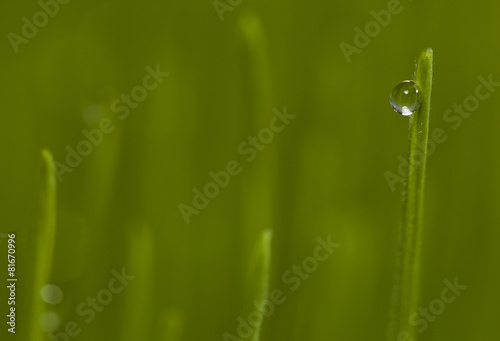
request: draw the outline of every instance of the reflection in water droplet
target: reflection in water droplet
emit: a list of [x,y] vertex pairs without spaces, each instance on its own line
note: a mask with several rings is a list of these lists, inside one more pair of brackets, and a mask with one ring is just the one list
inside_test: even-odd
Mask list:
[[411,80],[405,80],[398,84],[392,91],[390,98],[390,103],[394,110],[404,116],[408,116],[413,114],[420,107],[422,100],[422,96],[421,91],[416,82]]
[[51,284],[47,284],[41,288],[40,293],[42,300],[46,302],[47,303],[55,305],[61,302],[63,297],[63,293],[60,287]]
[[46,332],[53,332],[57,330],[59,328],[60,324],[60,319],[57,313],[53,312],[47,312],[43,313],[39,320],[41,329]]

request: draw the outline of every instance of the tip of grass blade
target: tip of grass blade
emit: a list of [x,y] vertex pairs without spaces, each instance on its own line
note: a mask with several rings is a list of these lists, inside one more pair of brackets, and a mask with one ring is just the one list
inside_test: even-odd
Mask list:
[[422,51],[419,56],[416,65],[416,78],[418,78],[418,72],[426,69],[428,65],[432,65],[433,57],[433,49],[431,48],[427,48]]
[[259,319],[260,323],[254,329],[251,339],[253,341],[259,341],[262,327],[262,322],[264,318],[262,311],[264,311],[262,307],[269,294],[270,271],[271,261],[271,253],[272,231],[273,230],[267,229],[261,232],[259,240],[256,246],[256,249],[250,265],[249,287],[251,288],[250,293],[251,297],[248,297],[249,302],[259,301],[259,309],[254,311],[261,316]]
[[55,194],[56,188],[56,178],[54,162],[53,156],[50,150],[44,148],[41,152],[42,160],[43,164],[42,165],[42,178],[44,188],[42,190],[42,194],[52,192]]
[[184,316],[181,311],[171,308],[167,310],[163,317],[165,321],[161,321],[166,327],[166,332],[164,340],[167,341],[177,341],[181,340],[181,337],[184,326]]
[[421,52],[417,63],[415,79],[420,88],[422,92],[423,101],[419,112],[423,113],[427,116],[429,115],[430,107],[430,102],[432,86],[433,62],[433,52],[432,48],[427,48]]
[[260,232],[259,240],[255,247],[254,252],[251,259],[248,274],[249,278],[255,278],[256,276],[260,276],[267,271],[269,271],[270,262],[271,254],[271,250],[272,232],[269,228]]
[[262,231],[261,236],[261,245],[264,249],[264,254],[269,256],[269,258],[270,258],[272,235],[273,235],[272,230],[267,229],[267,230]]
[[268,46],[265,32],[265,28],[259,16],[254,11],[242,11],[238,19],[237,39],[241,42],[242,53],[241,57],[243,76],[243,81],[253,93],[249,99],[248,105],[252,116],[256,118],[258,123],[261,119],[267,122],[268,118],[261,117],[267,110],[271,105],[273,95],[272,88],[272,81],[269,60]]
[[239,18],[239,24],[241,31],[248,40],[254,43],[258,43],[262,39],[263,33],[261,23],[258,17],[254,13],[250,12],[243,12]]
[[420,57],[419,59],[422,60],[424,58],[432,60],[433,56],[433,49],[431,48],[426,48],[421,52]]
[[56,227],[56,178],[54,160],[51,152],[47,149],[43,149],[41,152],[42,160],[41,180],[40,199],[40,215],[38,237],[38,260],[40,263],[42,272],[41,276],[47,277],[50,271],[52,260]]

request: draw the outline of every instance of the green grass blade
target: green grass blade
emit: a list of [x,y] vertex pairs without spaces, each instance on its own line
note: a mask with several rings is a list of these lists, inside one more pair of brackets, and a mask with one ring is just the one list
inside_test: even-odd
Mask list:
[[250,109],[250,114],[254,117],[254,122],[259,129],[267,125],[269,120],[268,116],[272,106],[273,92],[271,67],[269,61],[269,55],[264,27],[258,15],[251,11],[241,13],[238,22],[239,34],[239,38],[242,43],[243,78],[245,82],[245,94],[244,103],[246,110]]
[[424,187],[428,139],[433,67],[433,52],[430,48],[423,51],[418,60],[416,68],[416,81],[422,92],[422,103],[420,109],[410,117],[410,135],[409,164],[406,188],[403,194],[403,217],[397,266],[393,307],[394,309],[390,331],[390,340],[398,339],[399,334],[405,332],[411,336],[407,339],[416,340],[416,329],[408,323],[410,315],[418,309],[420,258],[420,251],[424,198]]
[[[122,329],[123,333],[123,340],[129,340],[150,339],[152,326],[151,325],[153,306],[152,296],[153,288],[154,243],[154,237],[151,229],[148,225],[142,224],[135,228],[131,235],[131,244],[129,256],[129,265],[126,269],[135,279],[126,289],[127,300],[125,310],[125,323]],[[141,315],[136,313],[141,311]]]
[[259,321],[261,321],[254,330],[250,340],[255,341],[259,341],[262,328],[262,322],[264,319],[262,312],[264,309],[263,305],[268,297],[269,293],[271,258],[271,254],[272,230],[265,230],[261,232],[260,239],[250,264],[249,279],[249,301],[253,302],[254,300],[258,303],[259,309],[252,302],[252,311],[256,311],[259,315]]
[[163,340],[168,341],[179,341],[182,339],[182,335],[184,327],[184,315],[179,311],[171,308],[167,310],[167,312],[162,316],[163,320],[161,321],[161,325],[165,325],[165,336]]
[[41,299],[39,293],[40,288],[49,282],[52,269],[56,229],[56,180],[55,167],[53,157],[49,150],[44,149],[42,152],[42,169],[40,199],[40,211],[37,237],[35,271],[33,285],[33,295],[31,335],[30,340],[35,341],[42,340],[45,336],[40,327],[39,321],[45,307],[45,303]]
[[[241,14],[238,21],[239,33],[242,51],[241,57],[245,95],[242,102],[245,122],[243,136],[256,134],[259,130],[268,126],[273,106],[272,84],[266,35],[261,21],[256,13],[249,11]],[[247,167],[246,174],[242,181],[242,210],[243,219],[242,237],[244,244],[249,247],[243,252],[251,252],[253,245],[248,245],[247,241],[252,241],[259,236],[260,230],[272,229],[274,200],[276,196],[274,176],[276,172],[274,162],[276,155],[276,146],[272,146],[273,142],[270,146],[258,154],[255,160]]]
[[[255,310],[254,300],[260,301],[266,297],[271,253],[270,246],[273,226],[275,199],[277,194],[275,177],[276,171],[275,163],[277,150],[273,142],[269,147],[259,153],[254,161],[246,167],[241,189],[242,215],[242,242],[244,254],[252,254],[250,269],[251,276],[247,282],[247,292],[246,301],[249,305],[244,307],[244,311],[251,311]],[[245,93],[243,105],[246,118],[244,134],[254,135],[261,129],[269,126],[269,121],[272,114],[273,88],[265,28],[258,15],[251,11],[241,13],[238,22],[239,36],[242,46],[241,58]],[[258,340],[260,329],[254,332],[253,340]],[[260,241],[256,248],[252,242],[258,238]],[[244,265],[248,263],[245,258]]]

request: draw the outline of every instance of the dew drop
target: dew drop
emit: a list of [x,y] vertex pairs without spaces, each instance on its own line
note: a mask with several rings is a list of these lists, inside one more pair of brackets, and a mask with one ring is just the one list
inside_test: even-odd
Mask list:
[[40,293],[42,299],[47,303],[55,305],[61,302],[63,297],[63,293],[60,287],[57,286],[52,284],[48,284],[41,288]]
[[420,107],[422,100],[422,96],[421,91],[416,82],[411,80],[405,80],[395,86],[391,93],[390,98],[390,102],[393,109],[404,116],[409,116],[413,114]]

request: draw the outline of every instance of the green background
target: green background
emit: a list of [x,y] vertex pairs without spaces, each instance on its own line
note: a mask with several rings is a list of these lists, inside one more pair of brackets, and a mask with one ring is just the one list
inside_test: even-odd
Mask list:
[[[270,289],[281,288],[288,298],[264,323],[261,340],[384,340],[388,324],[391,289],[401,217],[401,183],[392,192],[383,174],[388,171],[398,174],[399,157],[408,155],[408,119],[395,113],[389,105],[390,90],[403,79],[412,79],[417,56],[426,46],[434,49],[434,82],[430,129],[442,128],[448,137],[428,159],[425,210],[421,296],[422,307],[440,296],[445,278],[469,286],[421,335],[422,340],[490,340],[497,335],[500,278],[498,266],[500,240],[498,135],[500,96],[496,91],[456,129],[442,115],[476,91],[479,76],[500,80],[498,3],[487,1],[401,1],[402,10],[348,63],[338,44],[353,44],[356,26],[363,28],[373,19],[369,11],[386,9],[388,1],[244,1],[220,20],[211,1],[72,1],[65,5],[16,55],[6,35],[10,32],[21,34],[22,16],[30,18],[41,8],[35,1],[2,2],[0,31],[5,35],[0,46],[2,120],[0,126],[2,233],[17,233],[18,312],[16,340],[28,340],[32,307],[40,301],[32,289],[39,202],[41,148],[50,148],[57,162],[64,163],[67,146],[75,147],[84,137],[80,131],[96,129],[101,118],[110,118],[117,126],[58,186],[57,234],[52,282],[63,289],[63,302],[47,308],[60,316],[62,329],[69,320],[81,326],[80,340],[222,340],[226,331],[236,336],[237,317],[250,314],[248,292],[254,278],[247,275],[251,256],[262,230],[273,229]],[[179,203],[191,204],[194,188],[202,189],[211,179],[208,172],[223,170],[229,160],[237,160],[243,169],[187,226],[179,210]],[[158,65],[170,75],[123,122],[111,109],[111,102],[142,83],[146,67]],[[87,325],[75,307],[108,286],[112,269],[125,269],[137,278]],[[284,272],[313,254],[317,237],[329,237],[341,246],[293,293],[281,278]],[[296,116],[251,163],[238,153],[239,144],[269,125],[274,109],[284,110]],[[7,288],[0,295],[1,316],[7,315]],[[6,239],[0,239],[2,267],[6,269]],[[2,338],[9,333],[2,317]]]

